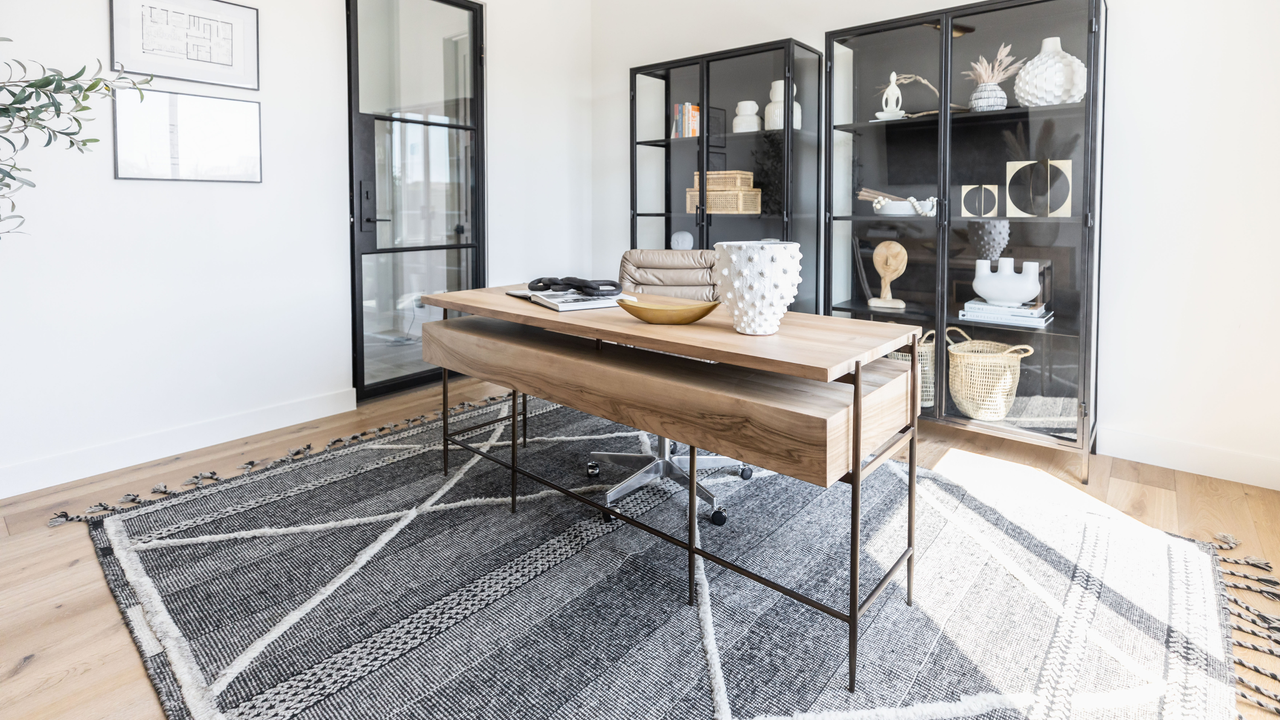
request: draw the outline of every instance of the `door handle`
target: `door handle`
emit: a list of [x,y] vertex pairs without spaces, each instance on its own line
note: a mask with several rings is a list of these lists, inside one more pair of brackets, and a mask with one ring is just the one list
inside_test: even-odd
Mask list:
[[361,232],[375,232],[377,220],[376,215],[376,198],[375,193],[376,183],[367,181],[359,181],[359,215],[361,219],[360,228]]

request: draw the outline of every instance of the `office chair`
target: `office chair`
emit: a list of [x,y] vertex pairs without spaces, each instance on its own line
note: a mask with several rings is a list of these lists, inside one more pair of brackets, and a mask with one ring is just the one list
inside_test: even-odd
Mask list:
[[[712,274],[716,253],[712,250],[659,250],[633,249],[623,253],[619,274],[622,292],[663,295],[706,302],[718,300]],[[659,437],[657,454],[592,452],[588,474],[598,474],[598,461],[633,468],[636,472],[607,491],[606,504],[610,505],[660,477],[669,479],[688,487],[688,454],[672,455],[670,439]],[[733,459],[718,455],[699,455],[697,463],[699,470],[738,466],[742,479],[751,479],[752,469]],[[727,520],[727,513],[716,504],[715,495],[699,483],[697,489],[698,497],[712,505],[711,523],[722,526]]]

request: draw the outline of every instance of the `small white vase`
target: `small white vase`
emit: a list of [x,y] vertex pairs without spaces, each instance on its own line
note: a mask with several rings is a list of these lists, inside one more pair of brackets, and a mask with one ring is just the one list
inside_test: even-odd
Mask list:
[[767,239],[758,241],[724,242],[715,244],[716,259],[712,271],[719,298],[732,312],[734,327],[737,332],[748,335],[771,335],[778,331],[781,319],[796,296],[801,277],[801,255],[798,243]]
[[[771,83],[770,98],[771,102],[765,107],[765,117],[764,121],[766,130],[779,130],[784,128],[785,122],[785,81],[779,80]],[[797,102],[793,102],[793,129],[801,129],[801,105]],[[792,87],[792,97],[796,95],[797,89],[793,82]]]
[[976,260],[975,265],[975,278],[973,284],[974,291],[990,304],[1011,307],[1017,307],[1032,300],[1040,293],[1039,268],[1036,262],[1024,261],[1021,273],[1014,273],[1014,258],[999,258],[997,272],[992,274],[989,260]]
[[760,108],[755,101],[742,101],[736,104],[736,114],[732,122],[732,129],[733,133],[754,132],[761,130],[761,118],[756,114]]
[[1059,37],[1050,37],[1043,40],[1041,53],[1030,60],[1017,75],[1014,86],[1015,97],[1023,107],[1036,107],[1078,102],[1083,99],[1087,89],[1087,71],[1085,65],[1077,58],[1062,50]]
[[974,89],[970,99],[970,111],[979,112],[1002,110],[1007,107],[1007,95],[998,83],[981,83]]

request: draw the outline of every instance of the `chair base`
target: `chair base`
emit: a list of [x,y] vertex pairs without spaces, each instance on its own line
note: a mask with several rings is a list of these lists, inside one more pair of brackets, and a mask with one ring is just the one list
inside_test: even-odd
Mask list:
[[[604,462],[634,469],[633,474],[607,491],[606,504],[611,506],[626,496],[659,479],[669,479],[686,488],[691,484],[687,472],[689,460],[687,455],[671,456],[671,440],[659,437],[658,454],[591,452],[592,462]],[[704,469],[739,466],[743,463],[718,455],[700,456],[697,461],[698,469]],[[713,511],[713,520],[726,517],[721,507],[717,505],[715,494],[700,484],[695,488],[700,499],[711,504]]]

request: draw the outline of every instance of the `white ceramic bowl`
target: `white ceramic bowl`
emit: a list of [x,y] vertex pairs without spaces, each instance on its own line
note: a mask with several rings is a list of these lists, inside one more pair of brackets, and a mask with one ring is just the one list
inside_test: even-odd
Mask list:
[[[906,201],[889,201],[874,211],[875,214],[889,216],[916,216],[917,212],[910,202]],[[921,209],[927,213],[933,210],[933,201],[917,201]]]

